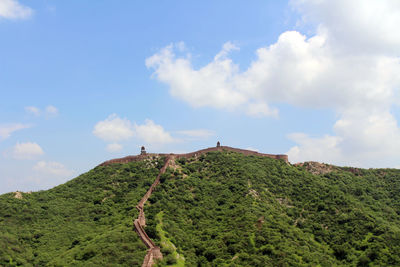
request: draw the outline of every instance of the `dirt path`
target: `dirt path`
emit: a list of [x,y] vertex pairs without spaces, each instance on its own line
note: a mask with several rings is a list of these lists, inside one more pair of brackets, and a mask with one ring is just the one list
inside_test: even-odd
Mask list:
[[154,244],[154,243],[145,232],[144,228],[146,224],[144,209],[144,205],[148,199],[151,195],[155,188],[160,182],[160,178],[163,173],[165,173],[166,169],[171,161],[171,156],[167,156],[167,158],[164,165],[161,169],[156,179],[149,189],[139,202],[136,207],[139,212],[138,218],[134,220],[134,226],[136,231],[143,242],[148,248],[148,250],[143,262],[142,267],[150,267],[154,264],[156,259],[162,259],[162,254],[159,247]]

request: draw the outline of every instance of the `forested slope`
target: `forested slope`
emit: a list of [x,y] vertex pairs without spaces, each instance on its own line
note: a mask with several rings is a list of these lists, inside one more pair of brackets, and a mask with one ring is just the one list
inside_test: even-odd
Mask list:
[[176,166],[163,176],[162,182],[149,200],[151,204],[145,207],[148,224],[146,231],[162,248],[164,260],[160,265],[185,263],[189,266],[313,266],[319,265],[324,266],[367,266],[371,264],[377,266],[400,266],[400,205],[400,171],[387,169],[383,170],[366,170],[332,167],[332,171],[323,175],[314,175],[307,171],[304,166],[295,167],[278,160],[251,156],[244,156],[238,153],[224,152],[213,152],[193,160],[178,159]]
[[151,185],[164,161],[160,159],[156,161],[144,161],[98,167],[64,184],[49,190],[29,193],[22,193],[22,199],[15,198],[15,193],[0,195],[0,266],[12,266],[16,265],[31,266],[98,266],[102,264],[109,266],[140,266],[146,253],[146,248],[137,235],[132,226],[133,218],[138,215],[135,206]]
[[[171,155],[172,159],[160,183],[144,206],[146,221],[145,231],[161,249],[164,259],[157,265],[196,266],[400,266],[400,171],[392,169],[366,170],[325,165],[323,170],[315,170],[313,165],[292,166],[285,161],[233,152],[219,151],[188,158]],[[64,184],[47,191],[21,194],[22,198],[15,198],[15,193],[0,195],[0,266],[141,266],[147,249],[134,230],[132,222],[139,215],[135,207],[153,183],[166,159],[152,155],[134,162],[112,164],[98,167]]]

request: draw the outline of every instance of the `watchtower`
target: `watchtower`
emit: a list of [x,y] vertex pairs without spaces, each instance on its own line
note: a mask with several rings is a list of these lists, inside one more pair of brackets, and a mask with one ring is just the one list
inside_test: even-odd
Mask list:
[[217,145],[217,147],[220,147],[220,142],[218,140]]
[[141,155],[145,155],[146,153],[145,147],[143,145],[141,148]]

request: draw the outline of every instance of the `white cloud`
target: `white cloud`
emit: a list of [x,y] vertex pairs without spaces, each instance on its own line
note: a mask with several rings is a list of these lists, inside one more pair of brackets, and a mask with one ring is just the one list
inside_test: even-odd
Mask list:
[[44,110],[44,112],[42,113],[40,109],[38,107],[34,106],[29,106],[25,107],[25,111],[28,113],[33,115],[37,117],[43,114],[43,115],[45,115],[47,118],[56,117],[59,113],[58,109],[54,106],[52,105],[48,105]]
[[57,162],[49,161],[39,161],[33,168],[33,170],[38,172],[41,173],[49,175],[53,175],[57,177],[64,177],[71,176],[74,172],[68,169],[62,164]]
[[[400,22],[400,2],[388,0],[378,1],[340,1],[291,1],[295,7],[302,12],[304,21],[316,23],[318,27],[317,36],[324,36],[331,63],[330,72],[333,79],[323,79],[319,88],[323,86],[337,91],[336,95],[328,95],[333,101],[331,106],[337,113],[339,118],[333,126],[334,135],[312,138],[304,134],[301,138],[295,136],[290,136],[298,145],[291,148],[288,153],[291,161],[318,160],[343,165],[352,165],[364,167],[388,167],[395,166],[400,159],[400,131],[397,120],[390,110],[399,104],[399,95],[400,81],[398,73],[400,73],[400,32],[395,29]],[[333,14],[340,16],[334,19]]]
[[381,52],[385,54],[389,53],[393,53],[398,56],[400,44],[400,34],[398,30],[398,25],[400,25],[400,2],[397,0],[350,0],[337,0],[333,1],[323,0],[290,0],[291,5],[302,14],[303,19],[303,23],[311,23],[318,27],[318,31],[327,31],[330,43],[338,48],[358,53],[363,52],[370,53]]
[[6,139],[11,136],[12,133],[19,130],[28,128],[32,127],[28,124],[14,123],[15,124],[10,124],[0,125],[0,141]]
[[239,50],[239,47],[230,42],[226,42],[223,46],[221,51],[215,56],[214,60],[219,61],[217,60],[222,60],[226,59],[230,52],[235,50]]
[[334,136],[326,135],[320,138],[313,138],[303,133],[293,133],[288,135],[288,138],[292,140],[298,144],[290,149],[287,153],[289,157],[289,160],[293,163],[297,162],[302,161],[318,160],[324,162],[336,162],[341,159],[341,154],[338,146],[343,139]]
[[127,119],[123,119],[119,118],[116,114],[112,114],[106,119],[97,123],[94,128],[93,133],[97,137],[106,141],[117,142],[122,140],[126,140],[132,138],[134,134],[134,128],[131,122]]
[[123,146],[117,143],[110,143],[112,144],[108,144],[106,148],[107,151],[113,153],[121,151],[123,148]]
[[146,60],[146,67],[154,69],[154,77],[161,81],[170,85],[170,93],[175,97],[184,100],[194,107],[209,106],[231,110],[243,104],[247,101],[246,97],[235,88],[233,79],[237,73],[238,69],[236,65],[227,57],[227,53],[232,49],[230,45],[225,44],[221,52],[217,54],[211,63],[198,70],[193,69],[189,56],[182,58],[177,58],[174,52],[175,46],[171,45],[167,46],[158,53],[152,56]]
[[42,149],[37,143],[28,142],[26,143],[17,143],[14,147],[12,153],[13,158],[18,159],[33,159],[44,154],[44,152]]
[[191,55],[177,56],[173,45],[168,46],[146,60],[146,66],[154,70],[153,77],[169,86],[171,95],[184,101],[195,107],[204,106],[227,110],[237,110],[252,116],[278,116],[278,110],[272,105],[282,103],[305,108],[330,108],[336,112],[338,119],[333,127],[334,135],[327,135],[320,137],[311,137],[306,134],[288,136],[298,144],[289,151],[291,158],[299,160],[310,159],[344,164],[350,162],[364,166],[387,164],[400,160],[400,133],[397,121],[390,111],[400,103],[398,88],[400,88],[400,31],[396,30],[400,22],[400,2],[396,0],[357,0],[353,1],[303,0],[291,0],[292,6],[302,14],[303,22],[315,26],[315,35],[308,37],[296,31],[288,31],[281,34],[276,43],[258,49],[255,58],[247,69],[243,70],[228,57],[229,43],[206,65],[197,69],[193,68]]
[[249,103],[247,107],[246,114],[250,116],[257,117],[263,117],[268,116],[277,118],[278,116],[278,109],[269,107],[266,103],[260,102],[258,103]]
[[342,165],[347,165],[363,167],[392,167],[397,165],[400,159],[400,130],[393,115],[389,111],[368,112],[361,110],[356,111],[347,111],[335,124],[333,128],[335,135],[327,135],[323,137],[314,137],[312,138],[305,134],[292,134],[288,137],[298,144],[290,149],[288,153],[290,162],[295,162],[311,160],[315,160]]
[[178,134],[186,136],[193,139],[205,139],[215,135],[215,132],[205,129],[197,129],[193,130],[187,130],[177,131]]
[[38,108],[34,106],[28,106],[24,108],[26,109],[25,110],[26,112],[35,116],[39,116],[40,115],[40,111],[39,108]]
[[168,132],[164,130],[162,126],[160,125],[155,124],[152,120],[146,119],[144,124],[140,125],[135,124],[135,130],[137,137],[141,140],[142,140],[148,144],[166,144],[171,143],[176,141]]
[[46,110],[46,115],[50,117],[52,117],[57,116],[59,112],[57,108],[54,106],[50,105],[46,107],[45,112]]
[[143,142],[149,145],[155,145],[157,146],[172,143],[178,141],[178,139],[173,138],[169,132],[165,130],[162,126],[155,123],[152,120],[146,119],[144,124],[133,123],[127,119],[122,119],[114,113],[106,119],[97,123],[94,128],[93,133],[94,135],[103,140],[111,143],[107,145],[106,150],[110,152],[118,152],[122,150],[123,146],[117,142],[130,140],[130,139],[134,138],[138,141]]
[[26,19],[32,16],[34,11],[30,8],[26,6],[21,5],[18,1],[14,0],[0,0],[0,18],[2,17],[8,19]]
[[204,67],[197,70],[191,68],[190,58],[176,58],[172,46],[166,47],[159,53],[147,59],[146,64],[155,70],[154,74],[156,78],[170,86],[172,95],[182,99],[194,106],[208,106],[230,110],[243,108],[250,115],[260,115],[277,116],[277,109],[269,107],[268,103],[288,103],[296,106],[316,108],[320,107],[347,108],[356,105],[372,104],[376,105],[385,104],[393,98],[393,89],[400,83],[400,79],[397,74],[400,70],[400,59],[386,56],[344,55],[338,56],[327,42],[327,36],[319,35],[309,38],[295,31],[290,31],[282,34],[275,44],[257,50],[257,57],[246,71],[239,72],[238,67],[228,58],[220,59],[218,54],[213,61]]

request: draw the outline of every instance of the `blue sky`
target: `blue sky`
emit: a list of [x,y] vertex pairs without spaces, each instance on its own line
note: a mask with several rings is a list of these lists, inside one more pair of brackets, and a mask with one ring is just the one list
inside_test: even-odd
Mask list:
[[396,29],[400,18],[396,15],[400,8],[397,0],[372,1],[317,1],[313,0],[273,1],[181,1],[99,1],[93,2],[71,1],[44,1],[0,0],[0,193],[19,190],[25,191],[45,189],[66,181],[109,159],[138,153],[142,144],[151,152],[185,152],[212,146],[219,140],[225,145],[258,150],[265,153],[287,153],[291,162],[310,160],[363,167],[399,167],[400,131],[398,125],[400,35]]

